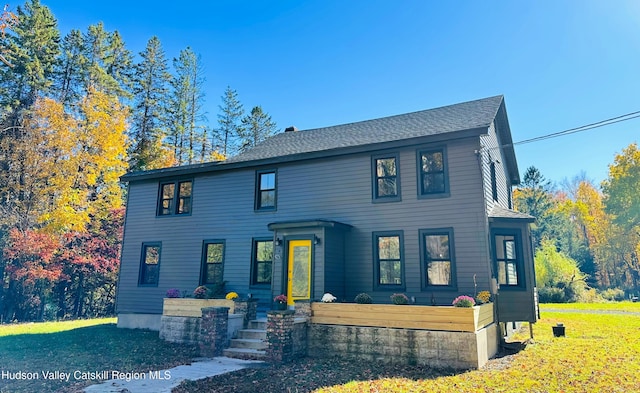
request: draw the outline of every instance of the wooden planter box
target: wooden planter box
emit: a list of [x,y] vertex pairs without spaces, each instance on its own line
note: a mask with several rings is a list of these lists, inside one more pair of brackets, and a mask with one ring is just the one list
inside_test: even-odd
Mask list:
[[201,309],[207,307],[229,307],[229,315],[234,313],[234,300],[218,299],[206,299],[184,298],[164,298],[163,307],[163,315],[166,316],[191,317],[202,317]]
[[475,332],[494,322],[493,303],[467,308],[448,306],[387,305],[375,304],[321,303],[312,303],[312,315],[311,322],[317,324],[360,326],[415,329],[428,330],[467,332]]

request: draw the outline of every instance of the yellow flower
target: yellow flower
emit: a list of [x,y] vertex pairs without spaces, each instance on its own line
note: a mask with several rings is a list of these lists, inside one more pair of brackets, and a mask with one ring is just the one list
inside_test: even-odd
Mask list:
[[229,292],[226,296],[225,298],[228,300],[232,300],[238,298],[239,295],[235,292]]

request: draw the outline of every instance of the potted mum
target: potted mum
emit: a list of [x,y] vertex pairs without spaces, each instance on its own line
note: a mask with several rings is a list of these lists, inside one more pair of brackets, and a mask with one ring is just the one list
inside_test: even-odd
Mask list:
[[408,298],[405,294],[401,293],[395,293],[390,296],[390,297],[393,304],[400,305],[406,305],[410,302]]
[[229,300],[233,300],[238,299],[239,295],[235,292],[230,292],[226,294],[225,299]]
[[453,306],[457,307],[470,308],[474,306],[475,305],[475,301],[472,297],[464,295],[461,295],[454,299],[452,303]]
[[275,310],[284,310],[286,309],[287,301],[287,296],[283,294],[281,294],[273,298],[274,302],[273,306]]

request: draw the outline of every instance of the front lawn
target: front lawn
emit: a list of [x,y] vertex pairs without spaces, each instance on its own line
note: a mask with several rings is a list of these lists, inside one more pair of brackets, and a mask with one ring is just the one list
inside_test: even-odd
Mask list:
[[[0,383],[0,392],[38,392],[73,391],[81,387],[98,381],[75,380],[74,372],[86,373],[113,370],[124,372],[141,372],[166,368],[188,363],[199,354],[195,347],[168,344],[158,338],[158,332],[141,330],[118,329],[115,324],[115,319],[88,320],[7,325],[0,325],[0,369],[14,376],[18,373],[28,373],[29,380],[20,380],[13,378],[1,378]],[[68,381],[45,379],[43,373],[49,372],[72,373]]]
[[[627,303],[565,307],[573,309],[587,309],[588,313],[544,312],[545,308],[552,309],[557,305],[543,305],[542,320],[534,325],[535,342],[516,355],[494,360],[484,369],[465,372],[453,372],[449,370],[436,370],[425,367],[409,367],[391,366],[379,363],[308,359],[288,365],[244,370],[195,382],[185,382],[172,391],[178,393],[201,391],[214,392],[312,392],[320,393],[423,392],[589,392],[631,392],[640,390],[640,316],[633,314],[625,315],[605,313],[609,310],[636,312],[637,303]],[[561,322],[566,326],[566,337],[554,338],[551,327]],[[605,310],[604,314],[594,314],[598,310]],[[528,327],[524,337],[528,337]]]

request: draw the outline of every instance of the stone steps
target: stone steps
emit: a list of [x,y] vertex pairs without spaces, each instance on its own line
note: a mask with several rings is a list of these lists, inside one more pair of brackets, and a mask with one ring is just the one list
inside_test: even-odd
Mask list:
[[237,338],[230,340],[230,347],[223,351],[224,356],[238,359],[249,360],[266,360],[266,353],[265,351],[267,347],[266,338],[266,319],[250,320],[247,329],[240,329],[237,334]]
[[262,350],[258,350],[245,348],[228,348],[223,351],[223,355],[227,357],[232,358],[246,360],[266,360],[266,352]]

